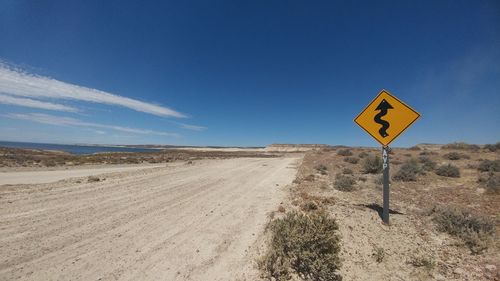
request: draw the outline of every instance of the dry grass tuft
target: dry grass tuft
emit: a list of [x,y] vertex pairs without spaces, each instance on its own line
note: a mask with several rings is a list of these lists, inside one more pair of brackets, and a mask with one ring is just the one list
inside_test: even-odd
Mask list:
[[456,178],[460,177],[460,172],[459,168],[455,166],[450,164],[445,164],[447,165],[442,165],[437,168],[435,172],[438,175],[446,177],[452,177]]
[[344,156],[352,156],[353,154],[351,150],[347,149],[342,149],[337,151],[337,155]]
[[394,180],[399,181],[407,182],[412,181],[417,181],[417,177],[423,173],[423,172],[420,166],[419,168],[418,162],[414,159],[410,159],[404,163],[396,173],[393,177]]
[[296,275],[306,280],[323,281],[338,281],[343,279],[338,273],[340,266],[339,252],[340,250],[340,239],[337,233],[338,227],[334,219],[330,218],[325,212],[317,212],[306,214],[294,211],[286,214],[285,217],[271,221],[267,228],[271,235],[270,244],[266,254],[258,261],[258,265],[262,273],[262,277],[268,280],[274,280],[279,281],[292,279],[292,275]]
[[368,173],[373,174],[380,173],[382,170],[382,161],[381,157],[374,155],[371,155],[371,154],[363,158],[362,167],[362,172],[366,174]]
[[356,182],[355,178],[349,175],[339,174],[337,174],[335,178],[334,186],[337,190],[350,192],[355,190],[355,186]]
[[467,245],[473,254],[479,254],[487,249],[489,243],[495,233],[495,226],[493,222],[486,218],[461,209],[449,207],[445,207],[443,208],[434,208],[432,211],[433,215],[433,219],[436,223],[438,230],[460,238],[464,241],[465,245]]
[[359,162],[359,158],[355,157],[346,157],[342,160],[345,162],[353,164],[357,164]]

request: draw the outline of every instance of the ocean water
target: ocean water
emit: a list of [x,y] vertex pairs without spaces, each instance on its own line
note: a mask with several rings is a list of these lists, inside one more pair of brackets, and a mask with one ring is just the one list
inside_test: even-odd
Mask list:
[[0,146],[6,147],[17,148],[35,149],[44,150],[53,150],[62,151],[74,154],[90,154],[102,152],[151,152],[158,151],[157,149],[137,148],[122,147],[100,146],[71,145],[56,144],[36,143],[14,142],[8,142],[0,141]]

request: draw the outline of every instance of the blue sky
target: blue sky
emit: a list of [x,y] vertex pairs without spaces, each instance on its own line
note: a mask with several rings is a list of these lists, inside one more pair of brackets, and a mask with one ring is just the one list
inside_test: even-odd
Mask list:
[[116,1],[35,1],[7,0],[0,3],[0,140],[70,143],[224,145],[254,146],[275,143],[317,143],[376,146],[376,142],[354,123],[353,119],[381,89],[385,88],[421,113],[423,117],[391,144],[395,146],[409,146],[419,143],[446,143],[456,141],[476,143],[492,143],[500,140],[500,1]]

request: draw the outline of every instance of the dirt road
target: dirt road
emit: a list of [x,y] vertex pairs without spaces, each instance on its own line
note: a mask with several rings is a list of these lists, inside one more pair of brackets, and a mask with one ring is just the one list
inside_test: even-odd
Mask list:
[[116,166],[105,167],[101,165],[101,167],[89,168],[83,168],[77,167],[70,169],[40,171],[30,171],[0,172],[0,185],[11,184],[31,184],[48,183],[75,177],[83,177],[108,173],[117,172],[138,170],[148,168],[164,166],[166,165],[144,165]]
[[277,208],[286,195],[286,187],[294,178],[299,158],[240,158],[225,160],[204,160],[193,164],[122,172],[106,175],[104,181],[91,183],[81,179],[71,179],[49,184],[6,186],[0,187],[0,280],[242,280],[254,280],[257,273],[254,267],[256,242],[268,219],[268,214]]

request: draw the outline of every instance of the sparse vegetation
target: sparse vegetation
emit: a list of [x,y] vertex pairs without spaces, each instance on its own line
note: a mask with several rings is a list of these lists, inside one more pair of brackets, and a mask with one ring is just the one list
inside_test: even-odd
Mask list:
[[337,174],[335,178],[335,180],[334,187],[339,190],[342,191],[352,191],[354,190],[354,186],[356,183],[354,177],[347,175],[341,174]]
[[359,162],[359,158],[355,157],[346,157],[342,160],[345,162],[347,162],[353,164],[357,164]]
[[442,149],[448,149],[465,150],[477,151],[481,148],[477,145],[473,144],[468,144],[464,142],[454,142],[456,143],[447,144],[442,146]]
[[100,178],[95,176],[89,176],[87,180],[89,182],[99,182],[100,180]]
[[353,171],[352,170],[348,168],[344,168],[342,171],[343,174],[348,175],[352,175],[353,173]]
[[385,256],[385,252],[383,248],[379,247],[375,247],[374,250],[373,254],[372,254],[377,262],[380,263],[384,260]]
[[192,161],[197,159],[208,158],[223,158],[254,157],[265,158],[276,157],[278,154],[268,154],[242,151],[238,152],[218,151],[196,151],[171,149],[167,150],[151,152],[115,152],[78,155],[61,152],[40,150],[0,147],[0,167],[44,167],[67,166],[73,166],[91,164],[125,164],[154,163],[166,163],[178,160]]
[[482,160],[479,164],[477,168],[479,171],[484,172],[489,172],[487,171],[495,172],[499,172],[500,170],[500,159],[498,160],[492,160],[494,161],[488,160]]
[[453,152],[449,152],[451,153],[444,154],[443,156],[445,159],[452,160],[469,159],[471,158],[467,155],[463,153]]
[[461,238],[464,242],[474,254],[478,254],[487,249],[490,240],[495,232],[495,227],[493,222],[486,218],[478,215],[473,214],[467,211],[456,208],[448,207],[442,208],[433,208],[433,219],[435,222],[439,231],[445,232],[451,235]]
[[419,155],[424,156],[426,156],[437,155],[438,153],[434,151],[425,150],[421,152],[420,151]]
[[491,152],[495,152],[499,150],[500,150],[500,142],[495,143],[497,144],[488,144],[484,145],[484,149],[489,151]]
[[419,157],[419,161],[422,165],[421,166],[422,170],[427,171],[432,171],[436,169],[437,163],[435,162],[427,156],[421,156]]
[[286,214],[285,217],[272,221],[267,228],[271,235],[270,242],[266,255],[257,262],[264,278],[277,281],[288,280],[291,278],[293,273],[307,280],[322,281],[339,281],[343,279],[338,273],[340,266],[339,252],[340,248],[340,239],[337,233],[338,227],[334,219],[330,218],[325,212],[317,212],[305,214],[294,211]]
[[422,169],[420,168],[416,159],[409,159],[409,160],[405,162],[395,174],[393,177],[394,180],[399,181],[409,182],[410,181],[416,181],[418,176],[419,175],[423,173]]
[[459,168],[453,165],[449,164],[445,164],[438,167],[435,172],[438,175],[446,177],[452,177],[456,178],[460,177],[460,172]]
[[489,172],[485,174],[487,175],[480,175],[478,182],[482,184],[486,187],[487,191],[491,193],[500,193],[500,174],[495,172]]
[[351,156],[354,154],[350,151],[352,150],[346,149],[342,149],[337,151],[337,155],[344,156]]
[[409,148],[409,150],[416,151],[418,151],[422,149],[418,146],[413,146]]
[[432,259],[428,257],[420,256],[419,256],[412,258],[409,262],[409,264],[413,265],[415,267],[423,267],[427,269],[427,270],[431,270],[435,265],[435,261]]
[[319,173],[323,175],[327,175],[328,173],[328,169],[325,165],[321,164],[318,165],[314,167]]
[[366,174],[366,173],[377,174],[375,173],[380,173],[382,170],[382,161],[381,157],[374,155],[370,154],[363,159],[362,166],[362,172]]
[[319,209],[319,208],[318,204],[314,201],[310,200],[312,201],[308,201],[301,205],[301,209],[304,211],[309,212],[314,211]]
[[358,155],[359,158],[363,158],[369,155],[368,153],[363,151],[364,152],[360,152]]

